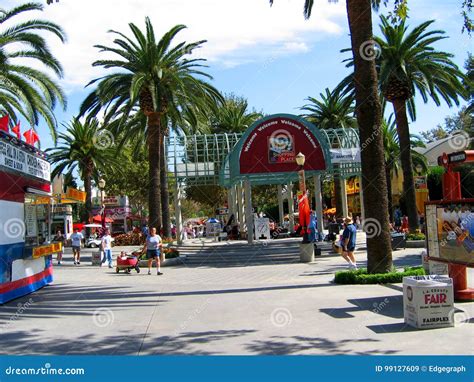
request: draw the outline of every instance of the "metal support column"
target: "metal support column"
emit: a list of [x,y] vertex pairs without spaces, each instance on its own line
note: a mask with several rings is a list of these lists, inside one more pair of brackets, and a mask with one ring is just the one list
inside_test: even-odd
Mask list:
[[321,235],[322,233],[324,228],[323,213],[323,206],[322,208],[323,202],[322,197],[321,182],[321,178],[320,174],[314,176],[315,199],[315,210],[317,218],[318,228],[318,229]]
[[284,218],[283,199],[282,190],[282,185],[278,185],[277,187],[278,199],[279,218],[279,222],[280,226],[283,224]]
[[245,230],[245,214],[244,207],[243,192],[241,184],[236,185],[237,195],[238,215],[239,229],[239,233],[240,231],[241,237]]
[[247,235],[248,244],[253,244],[254,230],[254,217],[252,211],[251,185],[249,180],[245,180],[244,182],[245,194],[245,213],[246,217]]
[[342,199],[342,212],[343,217],[347,217],[348,215],[348,202],[347,197],[346,180],[345,178],[341,178],[340,180]]
[[175,198],[175,213],[176,231],[177,244],[182,244],[182,236],[183,228],[182,224],[181,203],[181,190],[179,186],[176,187]]
[[292,184],[290,181],[287,186],[287,195],[289,215],[289,233],[293,233],[295,224],[294,219],[294,210],[293,189]]

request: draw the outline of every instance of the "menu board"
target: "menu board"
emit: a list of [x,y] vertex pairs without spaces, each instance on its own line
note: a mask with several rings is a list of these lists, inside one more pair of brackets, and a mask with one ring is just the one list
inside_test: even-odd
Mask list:
[[474,202],[471,200],[458,203],[441,202],[426,205],[426,228],[429,256],[455,263],[474,265]]
[[37,230],[37,224],[36,205],[33,205],[25,204],[25,220],[26,236],[29,237],[35,237],[38,235]]

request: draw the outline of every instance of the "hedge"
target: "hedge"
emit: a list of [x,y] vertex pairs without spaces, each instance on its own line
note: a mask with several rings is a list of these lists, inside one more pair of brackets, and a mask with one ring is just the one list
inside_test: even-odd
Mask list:
[[399,283],[403,282],[403,277],[408,276],[420,276],[425,274],[423,267],[406,267],[403,272],[399,271],[393,271],[388,273],[376,274],[369,274],[366,269],[360,269],[353,271],[342,271],[336,272],[334,282],[337,284],[376,284]]

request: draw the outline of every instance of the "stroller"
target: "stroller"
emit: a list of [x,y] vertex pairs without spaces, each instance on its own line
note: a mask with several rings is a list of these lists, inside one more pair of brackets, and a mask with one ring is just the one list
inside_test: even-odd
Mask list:
[[137,273],[140,273],[139,262],[140,252],[134,252],[130,255],[124,252],[120,252],[122,253],[117,257],[116,266],[116,273],[120,273],[120,270],[125,270],[126,273],[130,274],[132,269],[135,269]]

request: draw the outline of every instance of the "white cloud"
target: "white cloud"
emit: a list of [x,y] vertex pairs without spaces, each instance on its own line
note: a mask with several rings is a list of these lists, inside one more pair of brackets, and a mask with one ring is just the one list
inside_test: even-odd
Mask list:
[[[281,55],[305,52],[309,50],[311,44],[330,35],[340,35],[346,23],[344,0],[332,5],[325,0],[316,0],[311,20],[304,20],[302,14],[303,0],[276,0],[271,8],[267,0],[202,0],[196,1],[174,0],[61,0],[46,7],[40,17],[52,20],[63,26],[68,36],[68,41],[64,46],[49,35],[51,47],[65,67],[65,77],[63,84],[69,93],[83,87],[92,79],[102,75],[104,70],[90,66],[94,60],[105,57],[93,45],[97,44],[110,45],[113,38],[107,31],[113,29],[131,35],[128,25],[130,21],[143,28],[145,16],[149,16],[153,23],[156,35],[160,36],[176,24],[185,24],[188,28],[177,36],[176,41],[192,41],[204,39],[208,41],[199,52],[199,56],[208,59],[212,65],[220,65],[228,68],[259,60],[264,61]],[[17,2],[7,1],[6,8]]]

